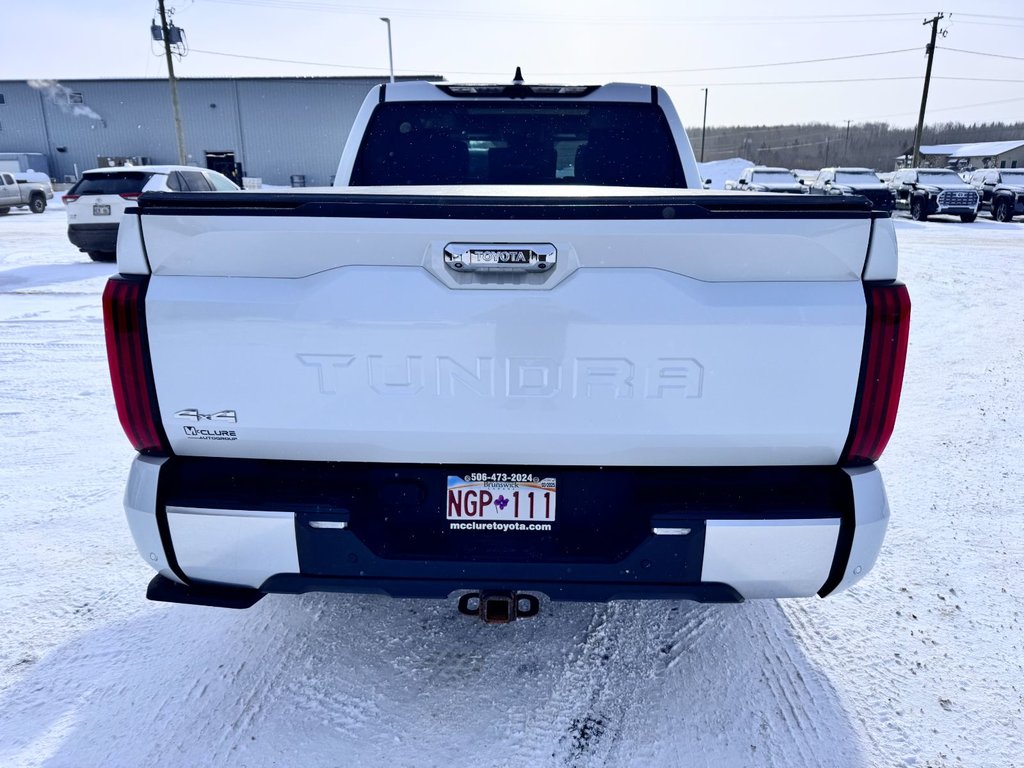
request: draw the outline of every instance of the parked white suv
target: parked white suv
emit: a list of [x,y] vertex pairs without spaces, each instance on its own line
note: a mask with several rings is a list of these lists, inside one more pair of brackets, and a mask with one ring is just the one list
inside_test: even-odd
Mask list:
[[187,166],[125,166],[89,170],[62,198],[67,210],[69,241],[96,261],[115,261],[118,229],[122,214],[129,204],[145,192],[165,191],[190,192],[234,191],[240,188],[226,176],[207,169]]

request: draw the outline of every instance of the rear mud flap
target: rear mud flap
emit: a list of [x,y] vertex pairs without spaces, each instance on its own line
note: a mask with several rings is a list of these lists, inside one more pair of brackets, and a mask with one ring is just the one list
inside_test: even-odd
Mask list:
[[154,601],[237,609],[248,609],[264,597],[265,593],[258,590],[245,588],[191,586],[178,583],[158,574],[150,582],[147,589],[147,599]]

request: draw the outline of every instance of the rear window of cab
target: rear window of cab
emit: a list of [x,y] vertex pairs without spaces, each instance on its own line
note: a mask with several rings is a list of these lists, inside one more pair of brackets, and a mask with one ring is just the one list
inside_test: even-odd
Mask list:
[[115,195],[141,193],[146,184],[154,174],[135,171],[137,172],[123,172],[96,174],[85,174],[82,179],[71,188],[67,194],[82,195],[98,195],[102,194]]
[[575,184],[672,188],[685,188],[686,182],[675,142],[663,110],[655,104],[551,101],[480,102],[472,101],[393,102],[380,104],[372,114],[353,168],[352,186],[392,186],[444,184]]

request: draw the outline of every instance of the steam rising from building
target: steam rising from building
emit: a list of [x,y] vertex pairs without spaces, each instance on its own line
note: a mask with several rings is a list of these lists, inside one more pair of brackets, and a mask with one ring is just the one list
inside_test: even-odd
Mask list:
[[100,121],[104,120],[100,115],[81,101],[81,96],[55,80],[41,79],[27,80],[29,86],[42,92],[50,102],[60,108],[62,112],[76,116],[86,117],[93,120]]

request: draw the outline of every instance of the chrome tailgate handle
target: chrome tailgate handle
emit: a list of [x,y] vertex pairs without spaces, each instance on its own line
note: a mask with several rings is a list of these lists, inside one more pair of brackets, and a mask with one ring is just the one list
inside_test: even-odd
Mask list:
[[556,264],[557,254],[555,247],[550,244],[481,244],[449,243],[444,250],[444,261],[447,267],[456,272],[486,271],[505,272],[543,272],[552,270]]

